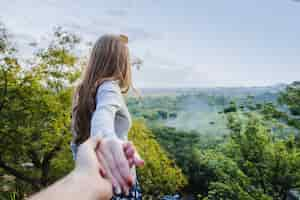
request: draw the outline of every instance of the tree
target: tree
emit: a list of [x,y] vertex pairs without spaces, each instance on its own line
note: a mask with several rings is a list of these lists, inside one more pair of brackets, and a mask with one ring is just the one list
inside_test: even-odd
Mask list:
[[283,104],[287,105],[289,110],[292,115],[300,115],[300,82],[295,82],[288,86],[287,87],[285,91],[281,93],[279,100],[280,103]]
[[164,194],[171,194],[180,191],[186,184],[186,179],[182,172],[180,168],[178,168],[173,160],[169,158],[168,154],[163,150],[155,139],[153,134],[150,129],[145,126],[144,122],[140,120],[134,122],[129,134],[129,139],[132,140],[141,156],[144,159],[146,164],[144,168],[138,170],[138,176],[145,196],[153,196],[155,199]]
[[0,81],[0,135],[1,139],[0,144],[0,167],[4,172],[15,176],[17,181],[31,185],[33,190],[37,190],[48,185],[71,169],[72,165],[72,159],[69,150],[69,144],[71,135],[69,130],[70,120],[70,110],[72,89],[71,84],[78,74],[78,70],[75,66],[77,58],[72,51],[74,47],[79,41],[77,37],[64,31],[60,28],[55,29],[53,40],[47,48],[39,50],[34,59],[28,63],[32,64],[28,67],[23,67],[27,62],[20,61],[16,56],[16,50],[10,46],[5,28],[2,28],[1,40]]
[[197,159],[198,154],[194,152],[200,148],[200,140],[199,133],[187,132],[182,131],[178,131],[174,128],[162,127],[153,127],[152,130],[155,136],[155,138],[160,144],[169,154],[176,162],[177,165],[182,169],[184,174],[188,177],[188,185],[184,188],[185,192],[198,193],[203,190],[205,190],[208,188],[206,187],[203,189],[203,185],[207,182],[202,180],[199,175],[199,171]]
[[[269,129],[259,116],[252,114],[248,114],[247,122],[239,120],[237,115],[234,120],[230,121],[231,125],[230,127],[232,131],[230,139],[224,149],[225,154],[236,162],[241,171],[249,178],[249,186],[256,191],[260,191],[273,199],[279,199],[284,200],[288,192],[292,189],[299,188],[300,178],[300,151],[295,144],[295,138],[291,136],[289,139],[281,139],[273,137],[272,129]],[[241,125],[241,123],[245,123],[245,125]]]
[[[202,136],[194,135],[190,138],[191,133],[185,132],[180,133],[176,130],[171,128],[154,129],[155,135],[162,146],[171,154],[188,178],[188,187],[194,193],[198,194],[199,199],[247,199],[252,200],[259,199],[270,200],[272,199],[285,200],[289,191],[299,189],[300,177],[300,150],[297,141],[297,137],[283,129],[277,129],[284,121],[288,125],[291,119],[298,120],[295,114],[279,110],[277,105],[270,103],[265,103],[253,109],[237,109],[227,113],[227,126],[230,130],[230,134],[220,143],[208,142]],[[293,90],[289,89],[281,94],[290,100],[282,103],[292,102],[289,107],[295,107],[297,104],[297,93],[293,85]],[[248,104],[256,105],[249,101],[244,105],[248,108]],[[278,135],[285,135],[284,137],[278,137]],[[277,132],[282,132],[281,134],[277,134]],[[207,142],[206,146],[202,145]]]

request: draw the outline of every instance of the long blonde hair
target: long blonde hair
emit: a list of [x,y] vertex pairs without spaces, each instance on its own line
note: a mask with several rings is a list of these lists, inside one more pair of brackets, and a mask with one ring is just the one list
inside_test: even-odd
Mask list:
[[98,87],[106,80],[113,80],[118,81],[122,93],[126,93],[132,85],[131,74],[131,70],[129,50],[126,43],[120,36],[112,35],[104,35],[98,39],[93,48],[87,66],[83,75],[81,83],[78,86],[75,91],[73,102],[72,119],[72,130],[75,134],[73,140],[77,144],[82,144],[90,135],[90,123],[92,114],[94,111],[96,106],[96,102],[95,98]]

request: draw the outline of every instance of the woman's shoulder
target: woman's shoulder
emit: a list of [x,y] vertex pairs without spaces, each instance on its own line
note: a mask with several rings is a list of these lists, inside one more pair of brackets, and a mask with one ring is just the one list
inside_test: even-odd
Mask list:
[[102,104],[109,104],[122,105],[123,99],[123,98],[118,82],[109,80],[108,80],[106,81],[105,81],[98,87],[97,92],[96,98],[96,102]]
[[121,92],[118,82],[113,80],[106,80],[98,87],[97,91],[98,89],[98,92],[103,91],[109,91],[116,92],[120,93]]

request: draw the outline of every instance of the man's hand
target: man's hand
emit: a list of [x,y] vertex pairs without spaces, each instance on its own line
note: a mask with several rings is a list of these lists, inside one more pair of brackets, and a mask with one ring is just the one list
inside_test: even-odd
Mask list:
[[106,177],[110,179],[117,194],[120,194],[122,191],[128,194],[130,188],[135,182],[134,178],[131,173],[130,169],[133,165],[140,166],[144,164],[144,161],[137,155],[136,151],[131,143],[125,142],[115,138],[106,138],[101,140],[103,141],[96,152],[100,163],[103,163],[103,165]]
[[75,172],[81,174],[91,174],[95,175],[95,173],[99,173],[99,172],[103,171],[103,166],[102,168],[103,163],[100,163],[96,155],[96,150],[100,147],[101,143],[101,139],[97,137],[92,137],[94,138],[90,138],[85,142],[79,146],[77,156],[75,163]]
[[62,179],[56,183],[30,198],[30,200],[55,200],[59,199],[70,200],[107,200],[111,199],[112,195],[112,186],[110,182],[102,177],[100,174],[102,167],[97,158],[96,153],[96,149],[102,145],[99,138],[91,138],[79,146],[77,157],[75,169],[67,176]]
[[110,182],[103,177],[103,166],[102,168],[103,163],[100,163],[96,155],[96,151],[102,144],[101,138],[94,137],[89,139],[79,146],[76,160],[75,164],[75,168],[73,172],[75,178],[79,180],[83,179],[90,189],[97,191],[98,199],[110,199],[112,195],[112,186]]

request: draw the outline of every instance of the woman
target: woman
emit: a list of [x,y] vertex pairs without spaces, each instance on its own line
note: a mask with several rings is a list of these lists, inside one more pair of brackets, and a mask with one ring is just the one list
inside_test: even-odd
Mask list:
[[[143,162],[134,151],[131,145],[126,143],[128,134],[131,124],[131,118],[126,105],[122,94],[126,94],[132,85],[131,78],[131,68],[129,52],[127,45],[128,40],[127,36],[103,35],[95,44],[92,50],[89,61],[81,82],[75,92],[73,103],[72,122],[73,141],[71,146],[76,159],[76,150],[78,146],[90,137],[99,137],[103,138],[99,149],[97,152],[98,158],[105,169],[105,174],[111,181],[113,185],[115,193],[114,200],[123,199],[141,199],[141,194],[136,177],[134,166],[143,165]],[[130,169],[131,168],[132,176],[128,177],[124,177]]]

